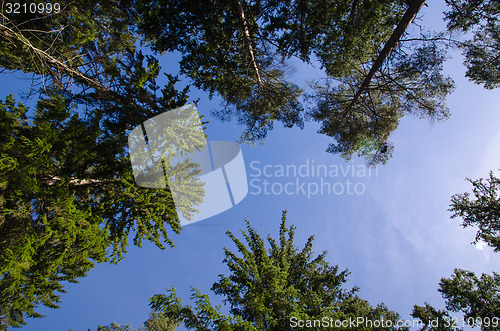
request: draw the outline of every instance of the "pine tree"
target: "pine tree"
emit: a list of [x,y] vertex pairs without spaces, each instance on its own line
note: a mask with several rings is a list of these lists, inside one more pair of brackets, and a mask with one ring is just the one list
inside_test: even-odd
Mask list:
[[495,0],[445,0],[451,10],[445,13],[449,31],[467,33],[473,37],[457,44],[462,51],[465,58],[466,76],[471,80],[477,84],[482,84],[485,88],[490,89],[500,87],[500,3]]
[[[403,40],[406,30],[415,17],[424,1],[318,0],[200,2],[186,0],[156,4],[138,0],[135,14],[139,19],[139,28],[156,51],[163,52],[178,51],[182,53],[181,72],[190,78],[196,86],[212,94],[218,93],[224,100],[224,109],[215,113],[225,120],[236,114],[239,121],[247,126],[240,140],[249,142],[262,139],[278,120],[288,127],[303,126],[303,118],[310,117],[323,125],[319,132],[332,137],[336,140],[327,151],[349,159],[356,153],[367,158],[369,164],[385,163],[392,154],[393,147],[387,138],[397,127],[402,117],[411,114],[432,120],[440,120],[448,117],[448,111],[444,103],[445,98],[453,89],[453,81],[441,74],[444,57],[438,43],[429,41]],[[311,107],[305,107],[302,92],[297,83],[290,81],[286,74],[291,57],[307,63],[317,59],[327,77],[326,82],[317,82],[308,99],[314,101]]]
[[446,306],[448,310],[455,312],[462,312],[467,323],[471,326],[479,326],[483,330],[497,330],[500,326],[500,275],[494,272],[490,275],[484,273],[479,277],[470,271],[459,269],[455,269],[451,278],[445,278],[441,279],[439,291],[446,300]]
[[468,192],[453,195],[451,199],[450,211],[453,212],[452,218],[461,217],[463,220],[462,224],[463,228],[477,226],[478,230],[474,243],[478,243],[481,240],[485,241],[489,246],[493,247],[496,252],[500,252],[500,179],[490,172],[489,177],[485,179],[481,178],[477,180],[466,179],[473,185],[472,195]]
[[[229,314],[223,314],[220,306],[212,307],[208,296],[193,288],[194,307],[183,305],[174,288],[168,289],[168,295],[155,295],[150,299],[153,310],[160,312],[175,320],[181,321],[186,328],[198,330],[291,330],[293,321],[301,320],[333,321],[347,321],[362,317],[367,321],[390,320],[394,326],[378,328],[364,325],[353,329],[376,330],[397,330],[396,323],[399,315],[382,305],[374,307],[356,295],[357,287],[349,290],[343,288],[343,284],[347,281],[348,270],[339,270],[339,266],[331,266],[326,260],[326,252],[314,257],[312,249],[313,237],[309,238],[303,249],[298,249],[294,244],[294,226],[286,227],[286,213],[284,211],[280,228],[278,241],[268,236],[269,248],[247,221],[247,232],[242,232],[245,242],[240,241],[229,231],[228,235],[236,245],[238,253],[225,249],[225,262],[229,269],[229,276],[220,275],[218,281],[213,284],[212,291],[217,295],[223,296],[225,305],[229,305]],[[304,329],[317,329],[312,326]]]
[[[500,275],[494,272],[490,275],[483,273],[479,277],[471,271],[460,269],[455,269],[453,275],[449,278],[442,278],[439,285],[439,290],[446,302],[446,310],[438,310],[427,304],[425,307],[415,306],[412,316],[423,320],[425,327],[421,330],[446,331],[450,331],[463,330],[458,327],[467,326],[471,328],[477,327],[484,331],[496,330],[500,329]],[[449,312],[462,313],[462,317],[458,318],[452,318]],[[429,322],[434,320],[434,324]]]
[[419,330],[424,331],[428,330],[431,331],[458,331],[463,329],[459,329],[453,319],[446,310],[438,310],[431,306],[430,304],[426,303],[425,306],[419,306],[415,305],[412,312],[411,316],[417,319],[419,319],[422,324],[422,328]]
[[[478,277],[474,272],[456,268],[451,278],[441,278],[438,290],[446,301],[446,310],[438,310],[426,303],[425,307],[415,306],[412,315],[424,322],[425,326],[422,330],[459,330],[458,326],[450,316],[450,312],[462,313],[463,324],[472,327],[478,327],[482,330],[498,330],[500,326],[500,275],[494,271],[492,275],[483,273]],[[463,218],[462,227],[468,227],[477,225],[479,229],[476,235],[475,243],[483,240],[497,252],[500,251],[500,229],[498,225],[500,208],[498,192],[500,181],[491,171],[487,179],[481,178],[477,180],[466,179],[473,185],[473,200],[470,193],[456,194],[452,196],[451,203],[452,218],[459,217]],[[436,326],[431,326],[429,321],[436,320],[443,322]]]

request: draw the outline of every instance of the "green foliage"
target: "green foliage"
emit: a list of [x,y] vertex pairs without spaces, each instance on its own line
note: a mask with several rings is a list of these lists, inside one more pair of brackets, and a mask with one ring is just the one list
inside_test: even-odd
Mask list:
[[124,130],[120,133],[121,137],[109,134],[111,130],[100,124],[103,112],[96,110],[94,114],[83,117],[71,111],[72,105],[68,99],[58,94],[54,94],[38,102],[38,108],[32,123],[26,118],[26,107],[16,104],[11,97],[0,104],[0,114],[2,126],[0,157],[0,229],[1,235],[0,250],[4,252],[0,258],[0,304],[2,316],[9,320],[9,324],[17,326],[23,323],[22,316],[39,317],[33,310],[39,303],[54,308],[58,307],[59,297],[55,292],[64,292],[62,281],[76,282],[77,278],[85,276],[95,263],[110,260],[118,262],[125,251],[130,231],[135,231],[134,243],[138,245],[145,239],[153,242],[163,249],[165,243],[172,246],[172,241],[167,236],[166,223],[178,234],[180,229],[170,192],[142,189],[135,185],[128,157],[125,152],[126,139]]
[[246,125],[246,129],[242,134],[240,138],[240,142],[252,143],[257,140],[263,140],[276,121],[281,121],[285,127],[289,128],[296,125],[302,129],[304,124],[302,116],[303,106],[298,100],[303,92],[298,86],[290,82],[285,82],[283,73],[278,70],[273,70],[266,73],[265,84],[261,87],[254,87],[251,93],[243,99],[235,98],[230,97],[233,108],[228,105],[218,112],[213,112],[213,115],[224,121],[230,119],[233,114],[237,114],[239,123]]
[[0,281],[0,322],[2,326],[19,326],[25,323],[24,317],[42,317],[35,309],[40,305],[57,308],[60,301],[59,292],[64,292],[64,282],[76,282],[93,268],[94,264],[106,261],[118,262],[126,251],[129,236],[139,247],[144,239],[153,242],[162,249],[173,245],[167,229],[179,234],[180,228],[170,191],[143,189],[135,184],[128,154],[127,133],[146,119],[186,103],[188,88],[178,92],[175,86],[177,77],[167,76],[167,85],[160,89],[156,82],[161,69],[153,56],[145,56],[133,47],[136,39],[130,32],[128,15],[121,6],[126,2],[103,1],[98,3],[78,1],[69,3],[61,3],[61,14],[33,16],[3,14],[1,26],[0,64],[3,68],[35,74],[42,86],[38,91],[39,98],[33,111],[15,102],[12,96],[0,102]]
[[[243,23],[237,12],[238,6],[231,2],[204,2],[185,0],[184,1],[168,2],[137,1],[135,6],[136,14],[139,18],[139,27],[154,49],[160,52],[180,51],[183,55],[180,64],[180,71],[192,80],[195,86],[212,94],[217,93],[226,101],[226,106],[219,116],[226,119],[233,114],[238,114],[240,123],[247,125],[247,129],[242,136],[242,140],[249,141],[263,139],[276,120],[281,121],[288,127],[295,125],[302,126],[302,106],[298,100],[303,92],[297,85],[286,80],[286,76],[281,64],[274,61],[273,54],[264,49],[254,40],[257,27],[256,23],[259,17],[255,15],[261,6],[256,4],[247,5],[243,3],[245,19]],[[247,28],[252,40],[246,41],[245,33]]]
[[[193,288],[192,298],[195,303],[194,307],[183,305],[174,288],[169,289],[167,295],[155,295],[150,300],[151,307],[157,312],[161,312],[172,319],[182,321],[185,328],[200,330],[291,330],[291,318],[302,320],[320,320],[324,318],[336,320],[363,317],[369,320],[390,320],[395,323],[399,316],[382,305],[373,308],[367,301],[361,299],[355,295],[357,288],[346,290],[341,287],[347,280],[348,270],[339,271],[339,266],[330,266],[326,259],[326,252],[314,257],[312,249],[313,236],[309,238],[303,249],[299,250],[293,243],[295,227],[286,227],[286,213],[284,211],[280,228],[278,241],[268,236],[269,249],[264,242],[247,221],[247,232],[242,232],[245,242],[240,241],[229,231],[228,235],[236,245],[238,254],[226,249],[224,262],[229,268],[229,276],[220,275],[218,281],[213,284],[212,291],[217,295],[223,296],[225,305],[229,305],[229,315],[221,312],[222,305],[211,306],[208,296]],[[374,327],[360,327],[356,329],[374,330]],[[396,330],[396,327],[378,328]]]
[[409,114],[432,120],[442,120],[449,117],[448,109],[444,105],[444,97],[454,89],[453,82],[441,74],[442,66],[445,58],[443,53],[435,46],[428,46],[416,45],[416,49],[409,55],[393,53],[386,66],[375,75],[364,94],[360,96],[358,102],[353,103],[353,99],[365,75],[365,71],[342,79],[337,82],[329,81],[324,85],[317,84],[315,88],[316,94],[312,97],[316,102],[317,108],[311,113],[314,119],[321,122],[322,126],[319,132],[335,138],[337,144],[331,144],[327,152],[338,153],[346,159],[350,159],[354,153],[366,157],[368,164],[373,165],[386,162],[392,154],[393,146],[388,140],[391,133],[397,128],[402,117]]
[[492,89],[500,86],[500,3],[496,0],[447,0],[446,2],[450,7],[450,11],[446,12],[446,18],[448,22],[448,30],[453,31],[471,32],[474,37],[458,45],[462,50],[465,57],[465,64],[467,68],[466,76],[474,82],[478,84],[483,84],[485,88]]
[[[176,234],[181,230],[169,190],[148,190],[135,186],[127,148],[127,132],[147,118],[186,104],[188,89],[176,90],[177,77],[167,75],[168,84],[161,89],[156,83],[161,70],[158,60],[135,49],[142,36],[158,52],[181,51],[180,69],[197,87],[222,97],[227,106],[218,115],[224,119],[236,114],[247,129],[242,136],[243,142],[263,139],[276,121],[302,128],[304,117],[303,90],[287,76],[288,62],[293,56],[307,63],[317,58],[328,78],[326,85],[315,84],[314,105],[308,114],[323,124],[320,132],[337,140],[328,150],[349,159],[356,153],[367,158],[369,164],[385,163],[394,149],[388,139],[402,117],[411,114],[437,121],[449,116],[443,100],[453,87],[452,81],[441,74],[444,56],[436,44],[399,42],[358,100],[354,98],[372,63],[407,8],[406,1],[345,0],[227,1],[74,1],[59,1],[63,10],[57,14],[8,14],[2,7],[0,29],[0,67],[33,75],[38,101],[31,111],[10,97],[0,103],[0,324],[21,326],[25,317],[40,317],[35,308],[40,305],[57,308],[64,281],[75,282],[99,262],[121,260],[131,234],[136,245],[147,239],[163,249],[173,244],[167,233],[169,226]],[[230,233],[244,259],[226,250],[226,261],[235,277],[223,277],[213,286],[214,293],[228,297],[232,315],[226,316],[211,306],[206,297],[196,292],[196,310],[177,302],[174,292],[160,300],[169,316],[180,317],[193,328],[286,328],[287,317],[347,316],[351,312],[373,316],[396,316],[382,306],[374,308],[341,287],[348,274],[326,264],[323,254],[313,260],[310,240],[301,252],[293,248],[293,228],[287,229],[283,220],[279,246],[269,237],[270,250],[266,252],[263,242],[248,224],[247,247]],[[494,1],[447,0],[453,9],[448,15],[450,29],[474,30],[475,39],[464,44],[469,77],[489,88],[498,86],[498,4]],[[465,218],[464,225],[479,224],[478,237],[498,249],[498,216],[492,198],[485,200],[480,182],[476,201],[457,195],[455,213]],[[479,218],[477,203],[492,203],[488,218]]]
[[489,246],[493,247],[496,252],[500,251],[500,179],[490,172],[489,177],[485,179],[481,178],[477,180],[466,179],[473,185],[472,195],[468,192],[453,195],[451,199],[451,205],[449,210],[453,212],[452,218],[459,217],[463,219],[462,225],[464,228],[474,226],[478,226],[478,231],[474,243],[484,240]]
[[[135,329],[131,330],[131,325],[120,325],[114,322],[109,325],[103,326],[102,325],[98,326],[97,331],[174,331],[180,324],[161,313],[151,312],[148,319],[143,323],[143,327],[139,328],[139,330]],[[88,330],[91,331],[91,329]]]
[[430,331],[457,331],[462,329],[453,326],[453,320],[446,310],[437,310],[426,302],[425,307],[415,305],[413,309],[411,316],[418,319],[422,322],[422,326],[421,331],[429,330]]
[[[483,330],[498,330],[500,326],[500,275],[494,272],[490,275],[484,273],[479,277],[469,270],[455,269],[451,278],[441,278],[439,290],[446,302],[447,311],[437,310],[428,304],[424,307],[415,306],[412,316],[423,321],[425,327],[421,330],[459,330],[454,326],[448,323],[431,326],[429,320],[450,321],[449,312],[459,312],[463,313],[464,324],[479,327]],[[479,230],[476,235],[475,244],[482,239],[496,251],[500,251],[500,228],[498,224],[500,217],[500,199],[498,191],[500,186],[500,181],[491,171],[488,178],[475,180],[467,179],[473,186],[473,198],[470,193],[456,194],[451,197],[451,204],[452,218],[459,217],[463,219],[462,227],[478,226]]]
[[[251,143],[264,138],[277,120],[287,127],[303,126],[303,119],[310,116],[323,124],[320,132],[336,139],[328,151],[349,159],[355,154],[365,157],[370,165],[385,163],[392,155],[393,147],[387,137],[397,128],[400,118],[411,113],[427,119],[446,118],[447,112],[443,98],[453,90],[453,82],[440,74],[444,57],[436,44],[407,45],[395,48],[386,64],[360,99],[355,103],[353,98],[372,64],[407,9],[407,1],[341,0],[315,0],[202,2],[189,0],[172,2],[136,1],[134,16],[139,17],[139,28],[154,49],[160,52],[180,51],[182,55],[181,72],[191,79],[196,86],[212,94],[218,93],[224,100],[224,109],[214,113],[224,120],[235,115],[246,128],[240,140]],[[286,73],[291,57],[308,63],[317,58],[328,79],[326,84],[317,83],[310,98],[315,102],[306,114],[300,84],[288,81]]]
[[439,291],[446,300],[446,306],[448,310],[456,312],[462,312],[466,320],[472,325],[472,320],[483,330],[498,330],[499,325],[493,325],[493,319],[500,320],[500,275],[494,272],[493,275],[483,274],[479,277],[470,271],[459,269],[455,269],[451,278],[445,278],[441,279]]
[[[97,81],[98,74],[95,70],[94,62],[99,62],[100,57],[96,56],[96,51],[109,56],[114,53],[133,47],[135,38],[131,34],[129,30],[130,21],[121,8],[128,6],[126,1],[117,1],[113,0],[99,1],[90,1],[59,1],[61,10],[58,14],[36,13],[5,13],[5,5],[2,9],[2,18],[0,38],[0,66],[12,70],[20,70],[27,73],[34,73],[40,75],[46,79],[45,85],[55,84],[59,85],[72,80],[81,81],[81,76],[72,74],[68,76],[69,70],[77,70]],[[32,3],[45,3],[45,1],[37,0]]]
[[[113,322],[108,326],[98,326],[97,331],[131,331],[131,326],[129,325],[120,325],[114,322]],[[138,331],[136,330],[134,329],[134,331]],[[89,331],[91,331],[90,328]]]
[[149,317],[144,323],[144,330],[151,331],[173,331],[181,324],[169,318],[162,313],[152,312]]
[[[62,141],[55,139],[56,130],[48,124],[35,126],[29,125],[26,116],[26,108],[21,105],[16,105],[11,96],[6,101],[0,103],[0,114],[2,125],[0,149],[1,160],[0,167],[0,230],[1,236],[0,249],[3,253],[0,258],[0,310],[3,319],[8,319],[13,326],[19,326],[23,321],[22,314],[33,317],[41,317],[34,309],[38,302],[56,309],[59,298],[54,291],[64,292],[61,281],[75,282],[77,277],[85,276],[95,263],[105,261],[105,251],[109,243],[109,234],[99,226],[99,220],[87,207],[83,208],[77,197],[64,187],[70,184],[48,185],[43,182],[42,175],[57,174],[56,168],[61,164],[54,160],[56,150],[69,149],[70,139],[65,146],[57,146]],[[73,122],[66,126],[71,130],[82,124]]]

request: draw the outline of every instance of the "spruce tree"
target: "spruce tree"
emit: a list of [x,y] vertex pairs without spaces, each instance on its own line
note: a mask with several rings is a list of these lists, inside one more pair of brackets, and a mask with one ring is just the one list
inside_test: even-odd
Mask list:
[[[267,237],[268,245],[247,221],[247,232],[242,232],[244,241],[239,240],[232,232],[227,233],[237,247],[237,253],[225,248],[225,257],[223,262],[228,266],[229,274],[220,276],[211,288],[214,294],[222,296],[229,309],[229,314],[223,314],[221,306],[212,306],[208,296],[193,288],[194,307],[184,305],[172,286],[167,295],[161,294],[153,296],[150,300],[152,309],[175,320],[181,321],[186,328],[197,330],[293,330],[295,322],[307,320],[326,323],[330,326],[345,321],[355,321],[362,317],[365,322],[355,326],[351,324],[347,328],[358,330],[402,330],[396,325],[399,315],[382,304],[373,307],[366,301],[356,295],[357,288],[348,289],[344,288],[349,272],[326,262],[326,251],[314,257],[312,235],[301,250],[294,245],[295,228],[286,226],[286,210],[282,217],[278,238]],[[304,326],[304,329],[319,329],[317,324],[313,326]],[[383,326],[374,321],[387,321]]]

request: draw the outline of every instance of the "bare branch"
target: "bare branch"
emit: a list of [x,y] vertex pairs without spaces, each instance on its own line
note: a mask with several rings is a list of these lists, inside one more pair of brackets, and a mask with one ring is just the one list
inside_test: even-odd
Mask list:
[[[52,68],[69,76],[82,83],[102,92],[109,92],[108,88],[104,86],[99,82],[86,75],[62,62],[46,52],[32,45],[30,41],[20,33],[13,30],[2,22],[0,25],[0,34],[14,44],[19,43],[24,47],[26,47],[30,50],[45,63]],[[8,21],[8,19],[1,13],[3,20]]]

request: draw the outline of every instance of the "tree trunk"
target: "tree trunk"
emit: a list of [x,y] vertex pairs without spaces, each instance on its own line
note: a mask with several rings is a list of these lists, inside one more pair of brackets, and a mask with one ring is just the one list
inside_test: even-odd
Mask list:
[[262,88],[262,82],[259,70],[255,60],[253,49],[251,42],[250,35],[242,4],[240,0],[233,0],[234,4],[235,4],[237,11],[238,18],[242,27],[243,38],[250,56],[251,60],[251,65],[252,65],[257,77],[259,88]]
[[[87,186],[104,184],[113,183],[117,183],[121,181],[118,179],[105,179],[107,180],[99,179],[85,179],[71,178],[69,182],[70,186]],[[54,185],[60,182],[61,182],[61,178],[57,176],[48,176],[50,177],[43,180],[43,181],[49,185]]]
[[379,70],[383,63],[414,19],[421,8],[425,2],[425,0],[412,0],[407,10],[395,29],[389,39],[373,64],[369,72],[354,97],[350,104],[349,108],[352,108],[361,94],[365,91],[373,77],[375,73]]

